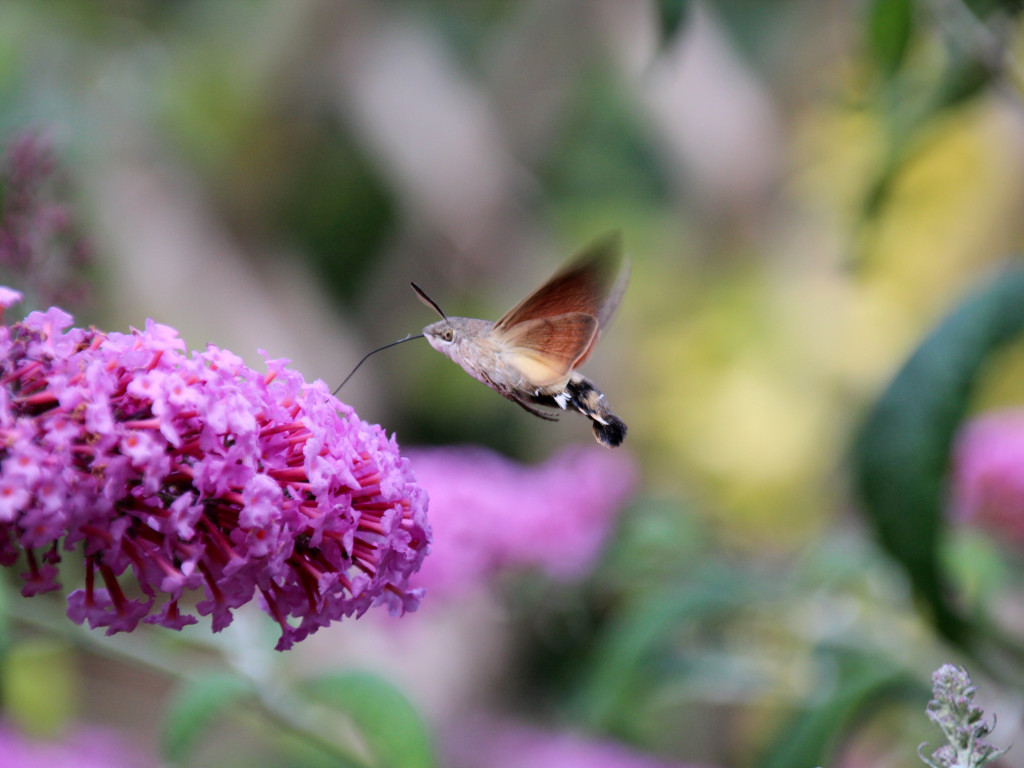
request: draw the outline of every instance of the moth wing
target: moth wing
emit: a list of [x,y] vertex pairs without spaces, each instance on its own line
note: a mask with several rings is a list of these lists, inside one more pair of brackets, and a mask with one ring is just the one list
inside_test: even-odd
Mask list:
[[619,271],[614,283],[611,288],[598,316],[597,330],[587,348],[575,363],[574,368],[582,365],[590,355],[597,343],[602,332],[618,307],[624,295],[628,285],[631,271],[629,263],[625,262]]
[[571,260],[539,288],[501,317],[494,325],[497,331],[510,331],[516,325],[537,319],[580,313],[592,316],[600,327],[611,315],[621,299],[626,284],[622,283],[622,246],[620,234],[616,232],[596,240]]
[[534,387],[545,387],[565,378],[591,346],[598,332],[597,317],[581,312],[572,312],[560,315],[525,320],[497,334],[497,340],[505,350],[506,358]]
[[598,324],[599,330],[603,330],[614,314],[622,300],[628,286],[631,274],[631,266],[628,260],[621,262],[621,266],[618,267],[615,278],[604,300],[598,315]]

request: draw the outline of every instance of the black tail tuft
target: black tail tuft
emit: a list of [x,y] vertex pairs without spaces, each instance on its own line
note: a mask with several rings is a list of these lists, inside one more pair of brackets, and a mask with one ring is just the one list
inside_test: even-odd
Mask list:
[[593,429],[596,439],[603,445],[610,448],[618,447],[624,440],[627,432],[627,428],[624,422],[619,418],[609,414],[606,418],[608,422],[607,424],[602,424],[595,420],[593,423]]

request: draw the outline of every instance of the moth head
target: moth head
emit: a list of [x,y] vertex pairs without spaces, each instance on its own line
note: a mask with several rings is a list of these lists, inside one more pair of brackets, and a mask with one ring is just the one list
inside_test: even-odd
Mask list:
[[442,346],[454,343],[457,336],[456,331],[450,319],[446,318],[425,327],[423,333],[434,348],[440,350]]

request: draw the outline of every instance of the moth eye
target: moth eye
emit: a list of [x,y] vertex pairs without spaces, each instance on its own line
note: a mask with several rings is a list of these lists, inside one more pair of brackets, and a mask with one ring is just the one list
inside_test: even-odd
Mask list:
[[446,328],[441,335],[442,340],[446,342],[451,342],[454,337],[454,333],[452,328]]

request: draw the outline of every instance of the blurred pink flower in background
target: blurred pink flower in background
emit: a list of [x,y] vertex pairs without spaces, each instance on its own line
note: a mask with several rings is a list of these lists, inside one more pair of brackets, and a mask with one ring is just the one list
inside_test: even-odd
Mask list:
[[628,454],[593,446],[568,448],[538,466],[525,466],[481,447],[462,446],[438,448],[418,448],[405,452],[413,464],[418,481],[429,494],[433,538],[430,556],[412,583],[428,589],[432,596],[455,594],[502,569],[537,568],[554,579],[569,579],[585,574],[597,558],[637,480],[636,467]]
[[[123,334],[71,327],[72,317],[58,308],[0,327],[0,565],[12,566],[23,552],[28,567],[22,592],[28,596],[58,588],[56,564],[63,552],[80,548],[85,560],[85,588],[68,595],[68,617],[113,632],[133,630],[141,620],[177,629],[197,621],[178,601],[195,590],[206,594],[194,609],[212,618],[214,632],[230,624],[233,610],[258,595],[263,609],[281,625],[280,651],[325,625],[382,603],[397,612],[416,608],[420,593],[408,587],[408,578],[422,563],[429,540],[425,496],[393,439],[330,395],[322,381],[309,384],[283,360],[267,360],[268,373],[256,373],[230,352],[211,346],[188,357],[175,329],[148,321],[145,330]],[[19,299],[17,292],[0,287],[0,306],[8,307]]]
[[565,731],[549,731],[517,724],[478,723],[466,736],[452,740],[449,746],[450,765],[456,768],[688,768],[683,764],[664,760],[632,749],[612,741],[596,739]]
[[0,162],[0,272],[5,280],[26,288],[34,299],[45,306],[51,304],[83,303],[90,290],[84,276],[92,261],[89,248],[78,233],[73,209],[62,197],[63,176],[52,143],[44,133],[25,131],[14,136],[5,146]]
[[1019,546],[1024,546],[1024,409],[1006,409],[985,414],[969,422],[957,437],[953,452],[950,494],[952,512],[956,520],[976,525]]
[[119,739],[113,732],[95,729],[80,728],[60,741],[45,740],[30,738],[4,724],[0,724],[0,768],[122,768],[140,768],[144,765],[156,765],[155,761],[143,761],[139,752]]

